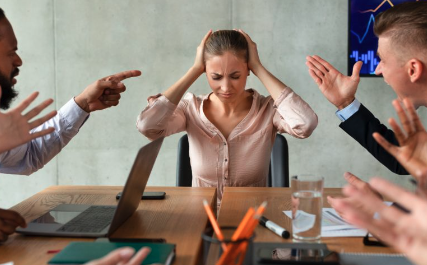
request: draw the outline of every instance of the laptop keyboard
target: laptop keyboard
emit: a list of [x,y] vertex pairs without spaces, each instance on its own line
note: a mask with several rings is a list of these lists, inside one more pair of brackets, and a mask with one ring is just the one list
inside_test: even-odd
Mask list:
[[95,233],[100,232],[111,223],[113,217],[115,212],[116,208],[115,206],[91,206],[64,225],[57,230],[59,232],[91,232]]

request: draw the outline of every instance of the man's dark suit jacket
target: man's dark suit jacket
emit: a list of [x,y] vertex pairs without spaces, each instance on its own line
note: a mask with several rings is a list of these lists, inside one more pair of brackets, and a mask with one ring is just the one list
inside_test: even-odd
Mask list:
[[375,131],[379,133],[387,140],[394,145],[399,145],[392,130],[390,130],[385,126],[365,107],[361,103],[359,110],[348,119],[340,124],[340,127],[369,151],[375,158],[393,172],[402,175],[407,175],[409,174],[399,162],[376,142],[372,135]]

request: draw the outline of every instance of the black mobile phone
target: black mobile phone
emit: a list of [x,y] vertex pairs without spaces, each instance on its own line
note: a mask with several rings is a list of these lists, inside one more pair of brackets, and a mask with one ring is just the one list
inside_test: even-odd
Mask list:
[[[166,193],[164,192],[144,192],[141,198],[143,200],[160,200],[165,198]],[[119,199],[120,199],[122,192],[119,192],[116,196],[117,201]]]
[[109,238],[109,242],[122,242],[139,243],[145,242],[152,243],[166,243],[166,240],[162,238]]
[[298,246],[294,247],[276,247],[278,248],[270,247],[260,248],[258,251],[258,261],[263,264],[299,264],[316,265],[320,264],[335,265],[339,265],[339,253],[323,248],[318,248],[314,246],[309,248],[301,248]]

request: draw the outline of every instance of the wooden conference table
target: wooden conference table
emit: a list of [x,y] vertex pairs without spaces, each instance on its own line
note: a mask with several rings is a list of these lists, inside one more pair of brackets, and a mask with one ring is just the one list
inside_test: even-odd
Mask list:
[[[142,200],[136,213],[127,220],[112,236],[118,238],[164,238],[169,243],[176,244],[176,255],[174,264],[181,264],[185,265],[198,264],[199,254],[201,250],[201,235],[208,224],[208,219],[201,202],[205,199],[216,208],[216,188],[155,187],[147,187],[145,191],[166,191],[166,198],[162,200]],[[11,208],[19,212],[29,222],[49,210],[62,203],[82,204],[117,205],[116,194],[124,188],[117,186],[53,186],[40,192]],[[28,264],[45,264],[55,255],[46,253],[50,250],[58,250],[63,248],[71,241],[92,241],[95,239],[26,236],[14,234],[0,248],[0,264],[13,260],[15,265]]]
[[[201,201],[205,198],[214,208],[216,204],[216,188],[154,187],[147,187],[146,191],[166,191],[166,200],[141,201],[137,212],[130,218],[114,233],[112,237],[127,238],[164,238],[169,243],[176,244],[176,256],[174,264],[199,264],[202,244],[201,234],[208,224],[208,220]],[[289,188],[236,188],[226,187],[218,217],[219,225],[224,226],[237,226],[250,206],[257,206],[267,199],[268,204],[264,215],[278,224],[290,230],[291,222],[281,211],[292,209],[290,200],[291,192]],[[115,195],[123,188],[114,186],[54,186],[44,190],[18,204],[12,208],[20,213],[26,218],[27,222],[34,219],[49,210],[62,203],[113,205],[116,204]],[[46,264],[54,255],[46,253],[50,250],[62,249],[71,241],[93,241],[93,239],[48,237],[25,236],[13,234],[7,242],[0,246],[0,264],[9,261],[14,261],[14,265],[27,264]],[[326,243],[330,249],[337,251],[353,252],[384,253],[395,253],[392,249],[383,247],[372,247],[364,246],[361,237],[355,238],[322,238],[322,242]],[[264,227],[258,226],[255,231],[256,235],[255,242],[291,242],[291,239],[286,240],[279,237]],[[340,188],[326,188],[324,194],[329,195],[340,195]],[[325,197],[324,206],[329,208]]]
[[[269,202],[263,215],[291,232],[291,220],[284,215],[283,210],[291,210],[291,188],[255,188],[245,187],[247,188],[226,187],[224,193],[218,217],[219,226],[237,226],[240,222],[249,207],[254,206],[258,206],[264,201]],[[361,237],[344,237],[340,238],[322,238],[321,242],[327,244],[329,249],[339,252],[354,252],[377,253],[396,253],[393,249],[386,247],[382,247],[364,246]],[[256,236],[254,242],[292,242],[292,238],[285,240],[275,234],[269,230],[259,225],[255,231]],[[341,188],[324,188],[323,207],[332,207],[327,203],[326,196],[330,195],[335,196],[341,196]]]

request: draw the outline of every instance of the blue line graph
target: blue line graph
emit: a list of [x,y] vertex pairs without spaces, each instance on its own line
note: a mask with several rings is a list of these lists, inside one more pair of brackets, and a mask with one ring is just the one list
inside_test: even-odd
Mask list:
[[354,35],[358,38],[359,44],[361,44],[365,38],[370,28],[371,24],[371,23],[375,22],[375,18],[373,14],[371,14],[368,24],[366,28],[366,30],[362,38],[358,35],[355,31],[351,30],[351,33]]
[[358,61],[364,61],[360,72],[361,76],[374,76],[375,70],[380,62],[380,58],[376,54],[378,47],[378,39],[373,30],[374,26],[377,22],[375,17],[380,13],[392,8],[395,6],[405,2],[427,2],[427,0],[348,0],[349,4],[348,15],[349,15],[348,40],[348,74],[351,75],[354,63]]

